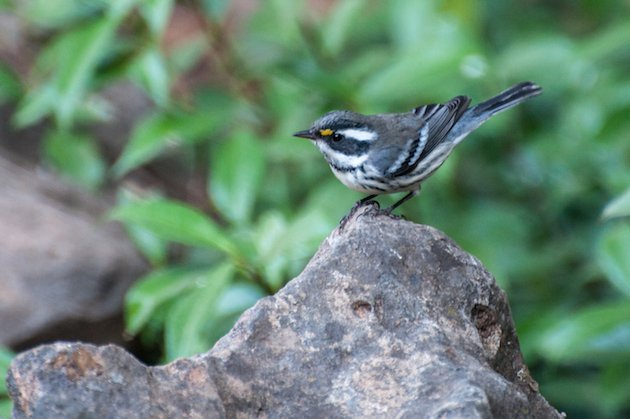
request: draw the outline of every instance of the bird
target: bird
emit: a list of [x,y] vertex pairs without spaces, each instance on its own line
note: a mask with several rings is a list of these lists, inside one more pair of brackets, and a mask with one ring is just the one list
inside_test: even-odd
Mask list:
[[471,107],[471,98],[463,95],[457,96],[445,103],[421,105],[406,113],[390,113],[366,115],[347,110],[336,110],[327,113],[315,121],[309,129],[296,132],[294,136],[311,140],[322,154],[333,173],[344,185],[353,190],[370,194],[357,202],[355,207],[371,201],[378,195],[399,192],[408,192],[384,211],[390,213],[418,193],[422,182],[434,173],[444,162],[459,143],[493,115],[513,107],[542,92],[542,88],[529,80],[512,86],[492,98]]

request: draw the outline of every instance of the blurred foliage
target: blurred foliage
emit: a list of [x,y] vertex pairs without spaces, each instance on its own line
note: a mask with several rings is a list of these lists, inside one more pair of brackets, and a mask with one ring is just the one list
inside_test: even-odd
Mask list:
[[[127,333],[140,336],[146,346],[162,352],[164,361],[206,350],[228,329],[243,310],[299,273],[318,245],[360,195],[345,189],[330,173],[319,153],[307,142],[291,138],[291,133],[306,127],[323,112],[339,107],[362,112],[404,111],[424,102],[444,101],[460,93],[481,101],[517,81],[532,80],[545,87],[544,95],[497,117],[473,134],[424,186],[421,194],[401,209],[407,218],[437,226],[482,260],[508,293],[527,363],[549,401],[571,417],[612,418],[630,414],[630,153],[630,24],[627,1],[541,1],[463,0],[321,1],[279,0],[256,2],[254,11],[236,25],[243,13],[228,1],[116,0],[16,0],[8,7],[43,43],[28,75],[16,74],[0,62],[0,102],[18,103],[13,121],[19,128],[47,120],[48,131],[43,145],[44,160],[74,181],[92,189],[115,184],[155,160],[182,150],[183,162],[206,176],[207,202],[202,205],[172,200],[162,190],[137,192],[120,186],[120,204],[111,216],[125,223],[132,238],[156,268],[127,294]],[[122,153],[113,164],[107,163],[89,127],[111,117],[110,106],[100,93],[107,86],[130,79],[154,104],[153,111],[138,121]],[[173,13],[192,10],[188,39],[174,47],[163,42],[173,27]],[[199,67],[212,77],[186,84]],[[396,198],[382,197],[386,205]]]
[[12,405],[8,395],[8,391],[5,379],[8,371],[9,365],[14,356],[14,354],[6,348],[0,345],[0,418],[9,418],[11,414]]

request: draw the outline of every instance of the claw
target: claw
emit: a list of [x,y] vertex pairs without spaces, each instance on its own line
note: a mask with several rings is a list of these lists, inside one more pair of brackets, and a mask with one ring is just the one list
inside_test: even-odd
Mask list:
[[340,229],[344,229],[343,228],[350,218],[352,218],[359,209],[364,206],[373,206],[378,213],[380,210],[380,205],[378,201],[371,199],[376,195],[371,195],[356,202],[350,210],[340,221],[340,226],[339,224]]

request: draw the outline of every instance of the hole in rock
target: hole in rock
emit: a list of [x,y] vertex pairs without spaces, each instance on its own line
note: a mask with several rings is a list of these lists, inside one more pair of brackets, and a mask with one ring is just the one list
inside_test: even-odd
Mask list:
[[354,314],[358,317],[363,319],[367,318],[372,311],[372,306],[369,302],[362,300],[357,300],[352,303],[351,307],[352,309]]

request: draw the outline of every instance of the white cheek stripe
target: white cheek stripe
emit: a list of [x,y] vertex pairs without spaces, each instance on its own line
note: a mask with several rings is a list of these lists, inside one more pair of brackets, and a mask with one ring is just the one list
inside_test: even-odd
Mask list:
[[377,134],[375,132],[371,131],[349,128],[351,129],[346,129],[336,131],[345,137],[351,138],[358,141],[373,141],[377,138]]
[[347,155],[337,152],[333,151],[326,143],[322,142],[318,142],[317,144],[321,151],[329,162],[332,162],[336,165],[340,167],[358,167],[364,163],[367,160],[368,156],[367,154],[363,155]]
[[334,159],[330,158],[337,166],[351,168],[358,167],[362,165],[367,159],[368,155],[356,156],[351,156],[345,155],[338,153],[334,154]]

